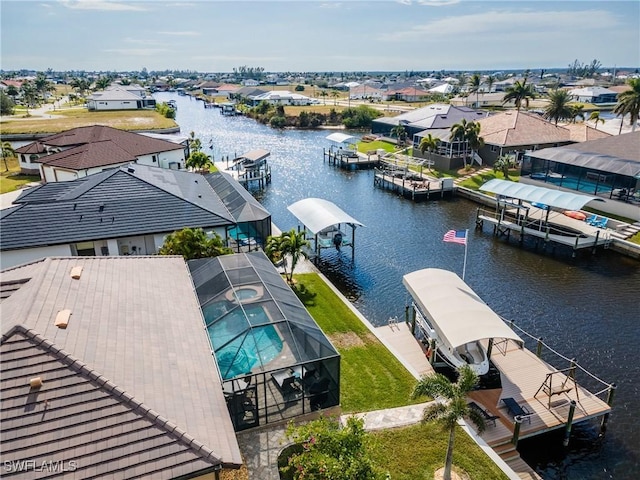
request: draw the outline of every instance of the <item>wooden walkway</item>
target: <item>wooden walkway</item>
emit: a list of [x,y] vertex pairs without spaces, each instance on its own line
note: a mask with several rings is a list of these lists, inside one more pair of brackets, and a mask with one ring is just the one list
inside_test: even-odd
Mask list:
[[[513,342],[493,347],[491,360],[501,373],[502,389],[478,390],[470,393],[469,397],[492,414],[499,417],[495,426],[489,424],[481,437],[509,466],[521,479],[540,479],[533,469],[522,460],[513,442],[514,430],[514,419],[502,402],[502,398],[513,398],[532,413],[521,423],[519,439],[531,437],[556,429],[566,427],[571,400],[576,401],[576,406],[572,424],[601,416],[610,412],[611,408],[606,402],[570,379],[566,382],[566,376],[528,350],[519,347]],[[390,350],[417,378],[435,372],[426,357],[424,350],[404,321],[376,328],[376,334]],[[553,386],[565,384],[572,387],[550,397],[540,389],[547,378],[548,374],[552,374]]]

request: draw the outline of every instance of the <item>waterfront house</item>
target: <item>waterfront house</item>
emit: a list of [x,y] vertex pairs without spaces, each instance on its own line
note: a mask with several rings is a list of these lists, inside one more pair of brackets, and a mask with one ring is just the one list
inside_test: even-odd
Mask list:
[[2,333],[0,351],[2,357],[1,400],[3,420],[0,425],[4,473],[18,480],[36,478],[50,473],[62,478],[150,478],[215,480],[227,470],[238,469],[243,462],[225,400],[220,372],[211,354],[211,347],[189,270],[181,257],[78,257],[50,258],[2,271]]
[[615,91],[599,86],[592,86],[569,90],[568,94],[575,102],[583,102],[595,104],[615,104],[617,101],[617,94]]
[[156,100],[152,97],[139,94],[121,87],[112,87],[109,89],[93,93],[88,99],[87,104],[88,111],[123,110],[154,109],[156,105]]
[[484,146],[477,152],[485,164],[492,165],[499,156],[506,155],[513,155],[517,160],[521,160],[525,151],[564,145],[572,142],[570,130],[561,126],[557,126],[538,115],[522,111],[510,110],[478,120],[481,127],[480,134],[484,141]]
[[598,209],[636,220],[640,220],[640,131],[552,148],[548,148],[527,152],[523,159],[521,182],[537,184],[551,185],[555,188],[570,190],[597,196],[604,201],[598,204]]
[[242,245],[235,245],[235,231],[250,232],[253,246],[262,245],[271,232],[271,216],[250,194],[242,194],[243,188],[230,176],[219,172],[206,175],[134,164],[124,166],[71,181],[49,183],[26,190],[15,200],[12,206],[1,212],[0,267],[5,268],[48,256],[92,256],[145,255],[155,254],[162,245],[167,234],[186,227],[201,228],[208,233],[218,233],[224,241],[240,250]]
[[72,180],[130,163],[136,163],[165,168],[182,169],[185,165],[185,159],[188,154],[186,145],[100,125],[80,127],[46,137],[16,149],[21,171],[25,174],[40,174],[44,182],[51,182]]
[[281,105],[285,106],[290,105],[309,105],[318,103],[317,100],[304,95],[284,90],[280,90],[276,91],[269,91],[262,94],[248,97],[254,107],[264,101],[273,105]]

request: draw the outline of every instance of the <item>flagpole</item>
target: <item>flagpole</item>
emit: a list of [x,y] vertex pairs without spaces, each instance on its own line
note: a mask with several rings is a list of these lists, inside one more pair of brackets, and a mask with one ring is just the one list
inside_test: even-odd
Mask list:
[[463,282],[465,278],[466,267],[467,255],[468,235],[468,228],[465,232],[465,248],[464,259],[462,277]]

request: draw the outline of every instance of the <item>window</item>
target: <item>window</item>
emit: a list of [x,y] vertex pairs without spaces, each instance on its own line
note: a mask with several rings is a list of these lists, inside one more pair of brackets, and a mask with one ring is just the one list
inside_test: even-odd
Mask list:
[[157,161],[157,155],[153,155],[152,158],[152,162],[156,163]]
[[494,145],[491,145],[491,152],[496,152],[498,151],[498,147]]
[[80,242],[75,244],[75,249],[78,256],[96,256],[94,244],[93,242]]

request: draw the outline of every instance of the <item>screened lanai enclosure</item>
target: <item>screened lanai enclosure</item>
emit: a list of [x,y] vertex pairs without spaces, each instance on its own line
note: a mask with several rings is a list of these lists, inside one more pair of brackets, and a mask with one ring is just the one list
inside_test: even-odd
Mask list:
[[236,431],[283,420],[339,404],[340,357],[333,346],[264,253],[251,252],[188,261],[214,355],[218,365],[229,410]]

